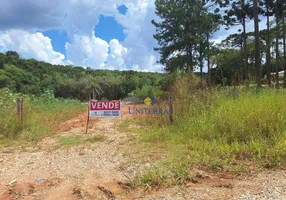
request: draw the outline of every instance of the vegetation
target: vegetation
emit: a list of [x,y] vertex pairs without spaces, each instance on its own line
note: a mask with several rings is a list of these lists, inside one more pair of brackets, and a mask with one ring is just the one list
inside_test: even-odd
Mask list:
[[70,136],[60,136],[57,138],[59,142],[61,147],[64,147],[69,148],[73,146],[81,145],[82,144],[91,143],[100,142],[105,140],[105,137],[101,135],[97,135],[92,137],[86,138],[82,136],[78,135],[74,135]]
[[[148,154],[155,154],[154,165],[138,176],[136,181],[148,188],[158,187],[162,185],[183,184],[192,178],[191,169],[196,166],[203,166],[214,170],[239,172],[248,170],[247,163],[261,167],[279,167],[286,164],[286,109],[284,102],[286,93],[285,89],[278,90],[281,80],[278,75],[279,70],[286,70],[286,1],[282,0],[207,0],[203,1],[195,0],[182,1],[174,0],[155,0],[156,14],[161,18],[159,22],[151,21],[157,30],[154,36],[159,45],[154,49],[161,54],[160,63],[164,65],[167,74],[120,71],[96,70],[72,66],[59,66],[33,60],[24,60],[14,51],[0,53],[0,88],[5,88],[0,91],[0,146],[10,142],[31,142],[38,141],[44,136],[57,130],[61,122],[83,111],[85,107],[80,101],[85,101],[91,98],[112,100],[132,96],[143,99],[150,96],[166,100],[170,91],[174,98],[173,113],[174,123],[170,123],[168,116],[141,118],[146,120],[138,129],[140,140],[145,147],[147,143]],[[103,137],[84,138],[80,136],[58,137],[59,142],[66,147],[83,143],[90,143],[104,140]],[[237,32],[229,36],[219,44],[214,44],[211,40],[214,32],[222,27],[227,29],[240,26]],[[24,93],[26,115],[23,122],[16,118],[16,98],[22,96]],[[264,31],[259,29],[259,16],[267,17],[267,27]],[[246,23],[253,20],[254,32],[249,32]],[[120,129],[128,128],[130,122],[120,125]],[[286,87],[286,73],[284,73],[283,87]],[[168,106],[166,101],[162,101],[159,106]],[[260,87],[275,85],[275,91],[269,87]],[[202,72],[204,67],[208,69],[207,73]],[[256,82],[257,88],[250,87]],[[158,160],[156,155],[161,156]],[[200,79],[195,74],[199,75]]]
[[41,95],[46,89],[53,90],[55,97],[78,99],[84,101],[88,100],[90,98],[115,100],[126,97],[135,90],[140,90],[146,86],[162,89],[163,85],[159,83],[165,78],[165,74],[155,73],[149,73],[130,71],[120,71],[98,70],[94,70],[90,68],[85,69],[80,67],[54,65],[47,63],[34,60],[33,59],[27,60],[20,58],[16,52],[8,51],[6,54],[0,53],[0,88],[8,88],[13,92],[17,92],[25,94]]
[[[9,144],[18,143],[25,146],[25,143],[37,142],[45,136],[52,134],[60,128],[60,123],[65,121],[86,110],[86,106],[80,102],[76,100],[63,99],[55,98],[51,90],[47,90],[41,95],[37,97],[35,96],[22,95],[18,93],[13,93],[7,89],[2,89],[0,92],[0,146],[11,145]],[[16,103],[18,97],[22,97],[24,100],[24,117],[23,121],[19,120],[17,114],[17,107]]]
[[[172,89],[174,96],[174,123],[170,123],[167,117],[146,118],[146,121],[138,128],[139,138],[141,143],[148,147],[148,156],[156,159],[150,161],[155,163],[142,174],[138,175],[137,182],[146,186],[157,187],[161,185],[183,184],[192,178],[192,167],[203,166],[215,171],[221,171],[244,172],[250,170],[247,166],[270,167],[283,167],[286,163],[286,119],[286,109],[284,105],[284,101],[286,94],[286,90],[258,89],[243,87],[239,87],[239,97],[234,99],[233,88],[226,87],[222,88],[210,89],[200,83],[199,79],[193,76],[184,76],[177,80]],[[158,157],[161,157],[158,162]]]
[[[252,82],[256,82],[258,87],[261,87],[261,82],[270,84],[276,82],[276,86],[279,86],[279,81],[278,74],[279,70],[286,70],[286,43],[285,37],[286,29],[285,24],[286,10],[286,3],[282,0],[275,1],[271,0],[260,1],[254,0],[221,0],[217,1],[211,0],[201,1],[195,0],[185,1],[169,0],[171,1],[159,0],[155,0],[156,14],[161,18],[160,22],[151,21],[156,28],[156,33],[154,37],[158,42],[159,46],[154,49],[160,53],[161,57],[160,62],[166,66],[165,69],[169,72],[179,71],[185,73],[193,72],[193,70],[200,71],[201,81],[205,77],[208,83],[234,85]],[[237,33],[231,35],[219,44],[214,44],[210,42],[213,34],[217,29],[223,27],[227,29],[239,26]],[[264,31],[259,29],[259,17],[263,16],[267,18],[267,27]],[[254,20],[254,33],[249,32],[246,25],[250,20]],[[204,76],[203,67],[207,67],[208,71],[208,76]],[[267,74],[267,81],[260,80]],[[270,16],[274,16],[274,20],[270,21]],[[274,71],[276,75],[270,75]]]

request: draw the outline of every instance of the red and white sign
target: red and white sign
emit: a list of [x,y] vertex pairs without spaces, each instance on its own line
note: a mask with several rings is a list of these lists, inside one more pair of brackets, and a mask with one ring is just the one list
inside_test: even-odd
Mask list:
[[104,102],[90,101],[89,104],[89,116],[92,117],[118,117],[121,115],[120,108],[121,110],[121,105],[120,101],[110,101]]

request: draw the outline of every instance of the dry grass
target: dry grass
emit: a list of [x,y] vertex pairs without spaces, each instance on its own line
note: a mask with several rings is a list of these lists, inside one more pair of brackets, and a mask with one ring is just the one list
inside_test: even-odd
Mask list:
[[[256,166],[267,167],[285,167],[286,159],[286,108],[284,105],[286,95],[286,91],[283,89],[278,90],[266,89],[257,90],[252,88],[239,88],[239,98],[233,99],[233,88],[209,89],[203,85],[194,77],[183,77],[177,81],[173,88],[174,104],[174,116],[175,122],[170,124],[167,117],[163,116],[144,120],[145,125],[137,129],[140,141],[155,149],[161,149],[167,156],[159,160],[155,159],[151,161],[153,163],[151,169],[140,175],[138,179],[142,184],[146,185],[146,181],[150,185],[159,180],[163,184],[169,183],[173,184],[182,183],[191,176],[190,171],[194,166],[205,166],[212,170],[240,172],[244,172],[249,170],[248,166],[244,165],[247,161]],[[154,172],[154,169],[161,169]],[[158,175],[159,172],[164,174]],[[158,179],[158,176],[163,178]]]

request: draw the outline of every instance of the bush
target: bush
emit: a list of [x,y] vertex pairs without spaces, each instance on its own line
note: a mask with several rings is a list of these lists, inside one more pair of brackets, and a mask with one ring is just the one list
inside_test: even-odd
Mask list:
[[139,98],[143,100],[147,97],[149,97],[153,96],[157,98],[165,98],[168,94],[168,93],[163,91],[158,88],[160,87],[150,86],[145,86],[141,89],[137,89],[135,90],[131,93],[128,95],[130,96]]
[[[59,129],[60,123],[68,119],[69,119],[82,112],[86,109],[86,106],[80,102],[75,100],[64,99],[60,99],[54,98],[53,91],[47,90],[41,95],[37,97],[19,94],[14,94],[7,89],[2,89],[0,92],[0,110],[1,108],[0,117],[0,145],[5,143],[7,141],[19,140],[23,142],[37,142],[43,137],[54,132]],[[18,97],[22,97],[24,101],[24,118],[22,123],[17,117],[17,107],[16,102]]]
[[286,89],[275,90],[269,89],[257,89],[242,87],[238,87],[239,93],[239,97],[235,99],[233,96],[233,87],[226,87],[218,89],[209,89],[194,76],[188,76],[179,78],[173,86],[172,91],[174,98],[173,113],[175,121],[172,125],[163,117],[154,117],[146,119],[147,126],[139,131],[143,130],[141,134],[142,140],[146,142],[151,143],[154,148],[163,148],[167,155],[166,160],[160,161],[165,167],[167,171],[171,164],[175,164],[182,161],[185,166],[203,165],[213,169],[241,171],[247,169],[243,163],[250,160],[263,166],[283,166],[286,162],[286,109],[285,105]]

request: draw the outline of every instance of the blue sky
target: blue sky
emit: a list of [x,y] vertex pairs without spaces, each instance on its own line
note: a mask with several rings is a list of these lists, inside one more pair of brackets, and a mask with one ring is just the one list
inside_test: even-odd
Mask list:
[[[152,49],[158,45],[153,36],[155,29],[151,22],[152,19],[159,20],[155,13],[155,9],[154,0],[68,0],[64,1],[60,0],[10,0],[8,1],[0,1],[0,7],[6,12],[0,12],[0,51],[4,52],[8,50],[13,50],[18,52],[23,58],[32,58],[54,64],[82,66],[83,67],[91,67],[95,69],[110,69],[129,70],[152,71],[163,72],[164,67],[156,62],[160,59],[159,54]],[[223,28],[214,34],[213,40],[218,43],[228,35],[236,31],[241,27],[236,27],[225,32]],[[249,30],[253,30],[253,22],[247,25]],[[262,20],[262,27],[264,23]]]

